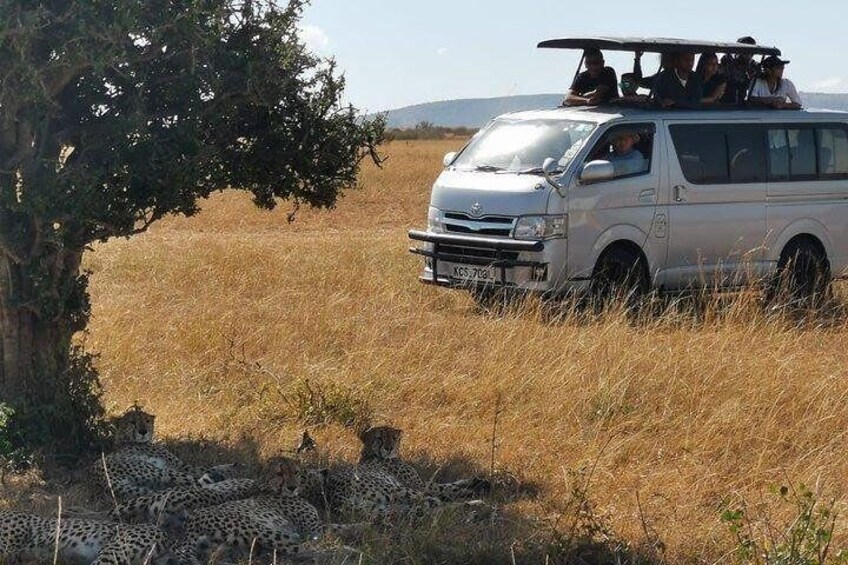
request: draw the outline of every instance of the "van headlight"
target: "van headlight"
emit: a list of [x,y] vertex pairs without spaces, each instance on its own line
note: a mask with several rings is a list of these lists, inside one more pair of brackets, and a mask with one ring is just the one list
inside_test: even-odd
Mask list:
[[435,207],[430,206],[428,209],[428,232],[433,233],[445,233],[444,213]]
[[547,215],[543,216],[526,216],[518,218],[514,231],[514,238],[520,240],[541,240],[566,237],[567,228],[567,215]]

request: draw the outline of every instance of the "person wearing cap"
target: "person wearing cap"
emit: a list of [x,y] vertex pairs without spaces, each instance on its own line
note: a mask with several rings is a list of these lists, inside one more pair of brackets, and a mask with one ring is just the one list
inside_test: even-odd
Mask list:
[[639,135],[633,132],[624,132],[614,133],[610,140],[613,149],[605,159],[614,164],[616,177],[642,173],[647,171],[648,165],[647,161],[642,153],[634,147],[640,140]]
[[674,54],[673,67],[665,70],[658,76],[653,95],[663,108],[674,107],[691,108],[700,106],[702,96],[702,87],[699,77],[693,70],[695,63],[695,53],[680,52]]
[[769,56],[762,63],[763,73],[756,81],[749,97],[749,102],[781,109],[802,109],[802,100],[794,84],[788,79],[783,78],[785,67],[790,62],[782,60],[776,56]]
[[[734,56],[726,55],[722,58],[720,65],[722,74],[727,80],[725,91],[721,99],[721,103],[739,105],[745,102],[751,82],[756,78],[760,70],[752,54],[741,53]],[[754,37],[746,36],[738,39],[737,43],[743,45],[758,45]]]
[[584,53],[584,59],[587,70],[578,75],[572,85],[563,103],[566,106],[596,106],[610,101],[619,97],[617,75],[614,69],[606,66],[602,52],[597,49],[587,49]]

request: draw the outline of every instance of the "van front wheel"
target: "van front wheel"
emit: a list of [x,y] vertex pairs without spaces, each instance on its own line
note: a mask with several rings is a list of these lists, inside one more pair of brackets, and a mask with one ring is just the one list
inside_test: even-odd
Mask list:
[[646,264],[641,254],[625,247],[614,247],[604,252],[598,262],[591,283],[591,296],[595,304],[599,306],[606,306],[610,301],[624,302],[628,308],[635,308],[649,291],[650,282]]

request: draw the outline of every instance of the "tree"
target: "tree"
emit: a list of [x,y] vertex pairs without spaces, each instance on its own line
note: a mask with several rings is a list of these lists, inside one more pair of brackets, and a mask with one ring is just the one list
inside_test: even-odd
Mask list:
[[73,346],[72,337],[85,328],[90,314],[86,273],[81,271],[82,254],[94,243],[139,234],[170,213],[189,217],[199,211],[198,200],[227,188],[250,191],[257,206],[271,210],[281,199],[322,208],[332,207],[343,190],[354,186],[361,162],[368,157],[380,162],[376,150],[383,137],[383,119],[364,120],[353,107],[341,105],[344,82],[332,61],[313,56],[299,39],[297,26],[306,0],[291,0],[285,7],[272,0],[6,0],[0,4],[0,331],[0,397],[18,413],[18,426],[29,442],[86,440],[89,428],[101,416],[90,359]]

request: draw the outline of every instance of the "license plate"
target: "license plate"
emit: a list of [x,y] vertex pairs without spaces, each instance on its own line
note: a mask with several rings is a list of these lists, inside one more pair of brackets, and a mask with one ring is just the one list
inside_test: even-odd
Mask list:
[[496,280],[495,268],[486,266],[456,265],[452,265],[452,278],[470,282],[475,282],[494,283]]

